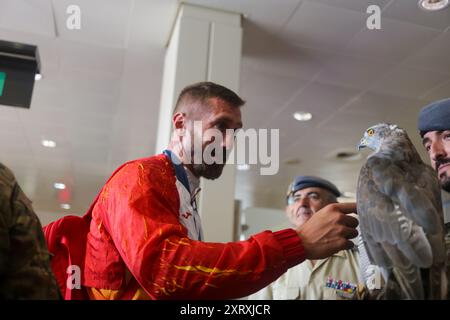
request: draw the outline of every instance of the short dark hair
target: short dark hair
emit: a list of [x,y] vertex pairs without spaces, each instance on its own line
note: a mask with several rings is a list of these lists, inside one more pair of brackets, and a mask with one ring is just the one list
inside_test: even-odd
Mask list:
[[178,112],[180,106],[184,103],[195,102],[199,102],[203,104],[210,98],[219,98],[224,101],[231,105],[236,107],[240,107],[245,104],[245,101],[240,98],[236,93],[229,89],[221,85],[211,82],[200,82],[188,86],[183,89],[180,94],[174,109],[174,113]]

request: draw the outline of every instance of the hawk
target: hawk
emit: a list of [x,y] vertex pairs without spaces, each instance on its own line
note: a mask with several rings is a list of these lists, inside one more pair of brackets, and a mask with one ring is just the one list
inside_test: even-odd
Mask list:
[[385,282],[383,297],[387,299],[446,299],[447,283],[445,268],[446,255],[445,251],[443,214],[439,184],[436,173],[422,161],[417,151],[404,130],[395,125],[381,123],[367,129],[357,149],[368,147],[374,151],[367,159],[360,172],[357,189],[357,209],[360,220],[361,235],[370,260],[381,268]]

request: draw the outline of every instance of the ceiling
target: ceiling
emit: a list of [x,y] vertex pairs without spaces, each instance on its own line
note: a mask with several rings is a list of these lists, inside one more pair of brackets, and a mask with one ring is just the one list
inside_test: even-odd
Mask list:
[[[245,128],[280,128],[280,170],[276,176],[261,176],[257,165],[246,171],[238,171],[236,193],[244,209],[250,207],[282,208],[286,188],[293,176],[299,174],[318,175],[331,180],[343,191],[354,192],[359,171],[366,155],[354,161],[335,159],[336,152],[353,151],[366,128],[381,121],[396,123],[405,128],[424,157],[415,128],[417,114],[421,107],[434,100],[450,96],[450,10],[430,14],[419,9],[415,0],[191,0],[190,3],[242,13],[244,33],[240,94],[248,102],[242,110]],[[0,0],[0,39],[36,44],[40,51],[43,79],[36,82],[31,109],[0,107],[0,161],[12,168],[26,193],[33,201],[44,224],[65,214],[80,214],[85,211],[111,172],[124,161],[154,153],[165,46],[180,2],[173,0]],[[82,29],[72,31],[65,28],[66,8],[74,3],[82,9]],[[381,8],[381,30],[369,30],[366,26],[368,4],[378,4]],[[297,111],[312,112],[312,121],[298,122],[291,115]],[[41,139],[53,139],[57,144],[55,149],[43,148]],[[62,194],[52,187],[54,182],[64,182],[69,188]],[[60,209],[61,199],[71,202],[71,210]]]

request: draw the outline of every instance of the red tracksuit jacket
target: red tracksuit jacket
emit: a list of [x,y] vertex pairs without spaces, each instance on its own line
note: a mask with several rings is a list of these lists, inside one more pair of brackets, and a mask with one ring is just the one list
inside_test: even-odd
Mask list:
[[[276,279],[288,269],[304,260],[304,251],[300,238],[294,230],[288,229],[275,232],[266,231],[257,234],[245,241],[226,243],[213,243],[198,241],[190,227],[189,218],[194,219],[195,212],[185,212],[193,209],[185,193],[188,192],[182,166],[175,166],[168,155],[163,154],[151,157],[128,162],[117,169],[105,185],[82,220],[90,223],[82,241],[73,241],[67,251],[74,251],[78,255],[85,249],[83,261],[79,261],[82,268],[82,284],[87,287],[116,290],[123,289],[129,282],[130,276],[152,299],[226,299],[242,297],[257,291]],[[56,255],[52,264],[54,268],[62,268],[58,254],[49,249]],[[53,235],[49,248],[55,248],[55,239],[62,239]],[[65,274],[60,270],[55,270],[56,276]],[[49,242],[49,228],[46,227],[46,237]],[[57,281],[64,284],[65,278]]]

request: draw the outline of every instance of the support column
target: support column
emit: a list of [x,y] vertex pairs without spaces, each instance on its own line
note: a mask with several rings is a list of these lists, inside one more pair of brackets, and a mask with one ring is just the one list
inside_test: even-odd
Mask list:
[[[222,11],[186,4],[181,4],[170,39],[165,59],[158,132],[155,152],[160,153],[167,145],[170,139],[171,129],[171,117],[176,100],[181,90],[186,86],[196,82],[205,81],[211,81],[225,86],[238,93],[239,85],[242,38],[241,18],[240,14]],[[201,190],[198,207],[202,221],[205,240],[209,242],[223,242],[234,241],[233,237],[235,225],[234,213],[235,205],[234,199],[235,189],[235,165],[226,165],[220,178],[213,181],[202,179]]]

